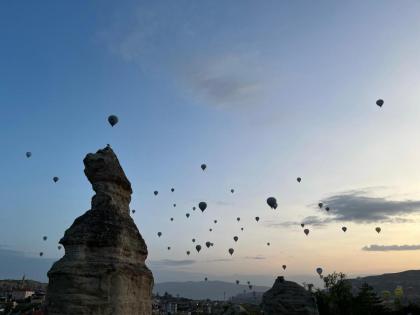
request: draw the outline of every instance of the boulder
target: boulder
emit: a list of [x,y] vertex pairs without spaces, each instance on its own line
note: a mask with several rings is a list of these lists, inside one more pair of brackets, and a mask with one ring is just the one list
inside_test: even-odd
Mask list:
[[278,277],[275,282],[272,288],[263,294],[262,303],[263,311],[265,315],[319,315],[315,298],[315,297],[301,286],[294,282],[284,280],[284,277]]
[[150,315],[152,311],[152,299],[153,275],[144,262],[148,255],[147,247],[134,222],[130,216],[129,206],[132,192],[131,185],[124,172],[113,150],[109,146],[93,154],[88,154],[83,161],[85,166],[85,173],[96,194],[92,198],[91,209],[76,219],[60,241],[65,249],[65,255],[53,265],[48,273],[49,281],[46,300],[46,313],[50,315]]

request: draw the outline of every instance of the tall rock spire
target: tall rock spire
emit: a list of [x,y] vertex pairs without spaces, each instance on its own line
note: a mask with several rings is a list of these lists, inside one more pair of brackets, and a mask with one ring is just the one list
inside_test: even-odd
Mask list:
[[109,146],[93,154],[89,154],[84,158],[85,173],[96,194],[92,198],[91,210],[76,219],[72,225],[65,233],[60,242],[65,247],[65,254],[63,258],[56,262],[48,273],[49,281],[47,296],[47,315],[151,315],[151,296],[153,284],[153,275],[144,263],[148,253],[146,245],[129,213],[129,206],[132,192],[131,185],[125,174],[113,150]]

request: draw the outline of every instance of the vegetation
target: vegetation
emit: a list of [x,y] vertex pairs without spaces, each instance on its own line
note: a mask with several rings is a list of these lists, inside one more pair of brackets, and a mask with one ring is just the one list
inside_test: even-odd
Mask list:
[[321,290],[319,289],[315,291],[315,294],[320,315],[380,315],[384,314],[389,315],[420,315],[420,306],[411,304],[407,305],[403,305],[403,287],[397,287],[393,293],[388,291],[384,292],[379,296],[372,287],[365,283],[359,288],[355,295],[350,284],[346,279],[346,275],[342,273],[335,273],[323,277],[324,285],[325,289]]

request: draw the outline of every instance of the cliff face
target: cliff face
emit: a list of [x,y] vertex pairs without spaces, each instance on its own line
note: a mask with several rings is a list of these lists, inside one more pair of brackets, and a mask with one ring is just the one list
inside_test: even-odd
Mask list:
[[315,299],[312,294],[296,283],[289,281],[285,281],[283,277],[278,277],[275,282],[272,288],[263,294],[262,303],[264,314],[271,315],[318,315],[317,305]]
[[112,315],[145,315],[151,314],[151,296],[153,284],[153,277],[151,272],[144,263],[148,253],[146,245],[129,213],[129,206],[132,192],[131,185],[124,173],[112,149],[108,147],[93,154],[89,154],[84,158],[85,173],[96,194],[92,198],[91,209],[75,220],[60,242],[65,247],[65,254],[63,258],[56,262],[48,273],[49,281],[47,295],[47,312],[51,315]]

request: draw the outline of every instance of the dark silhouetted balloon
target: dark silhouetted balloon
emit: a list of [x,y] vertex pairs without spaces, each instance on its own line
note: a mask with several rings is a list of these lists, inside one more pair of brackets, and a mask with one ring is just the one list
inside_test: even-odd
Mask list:
[[236,243],[238,240],[238,236],[234,236],[233,238]]
[[61,250],[62,247],[60,246],[56,247],[59,249],[57,250]]
[[272,197],[267,198],[267,202],[266,200],[267,204],[271,207],[269,208],[276,209],[277,207],[277,203],[276,198]]
[[111,115],[108,117],[108,121],[112,127],[117,124],[119,119],[118,118],[116,115]]
[[325,206],[325,210],[328,211],[331,209],[327,206],[326,208]]
[[237,221],[239,222],[240,221],[240,217],[237,217]]
[[287,266],[286,265],[282,265],[283,270],[286,270]]
[[379,99],[376,101],[376,105],[380,107],[382,107],[384,103],[385,102],[381,99]]
[[176,204],[174,202],[173,207],[176,207]]
[[169,250],[172,248],[169,246],[166,248]]
[[211,245],[211,242],[207,241],[205,244],[208,249]]
[[190,255],[190,251],[186,251],[186,254],[189,255]]
[[158,191],[154,191],[154,194],[155,196],[158,195]]
[[197,252],[200,252],[201,248],[201,245],[196,245],[196,248]]
[[209,231],[212,232],[212,228],[210,228]]
[[29,158],[31,157],[32,153],[28,151],[27,153],[26,151],[26,157]]
[[196,209],[196,207],[193,207],[192,210],[195,211]]
[[135,209],[132,209],[132,210],[133,215],[136,211]]
[[200,210],[203,212],[206,210],[207,206],[206,202],[200,202],[198,206],[199,206]]
[[381,232],[381,228],[380,227],[376,227],[375,229],[377,233],[380,233]]
[[323,207],[323,203],[319,203],[318,205],[320,209]]
[[234,189],[229,190],[232,192],[230,193],[234,193]]
[[58,182],[59,178],[57,177],[53,177],[53,181],[56,182]]
[[206,164],[201,164],[201,168],[203,171],[207,168]]
[[267,242],[267,246],[270,246],[270,242]]
[[302,177],[297,177],[297,182],[299,182],[300,183],[302,179],[300,178]]
[[307,236],[309,233],[309,229],[305,229],[304,232]]
[[190,216],[190,214],[188,213],[186,213],[186,217],[189,218]]
[[158,237],[161,237],[162,233],[160,232],[157,233]]
[[250,283],[250,281],[247,281],[248,286]]
[[172,217],[171,216],[170,221],[173,221],[175,219]]
[[173,188],[171,188],[171,192],[174,192],[175,189]]
[[209,278],[205,277],[205,281],[208,281],[208,279]]
[[320,275],[322,275],[323,271],[323,269],[319,267],[316,269],[316,272]]
[[304,223],[301,223],[301,224],[302,229],[305,225]]
[[258,216],[254,218],[256,219],[255,220],[258,222],[260,218]]
[[251,284],[250,286],[249,284],[249,288],[251,291],[253,286]]
[[343,226],[342,229],[343,232],[346,232],[347,231],[347,227]]
[[229,248],[228,252],[229,252],[230,255],[233,255],[234,251],[234,249],[233,248]]
[[193,243],[196,241],[194,237],[192,240]]
[[47,236],[43,236],[43,240],[46,241],[47,240]]
[[43,256],[43,252],[40,252],[39,255],[40,256],[42,257]]
[[245,228],[241,227],[241,231],[245,230],[243,229]]
[[214,220],[215,225],[217,222],[217,220]]
[[237,286],[240,282],[239,280],[236,280],[236,281]]

